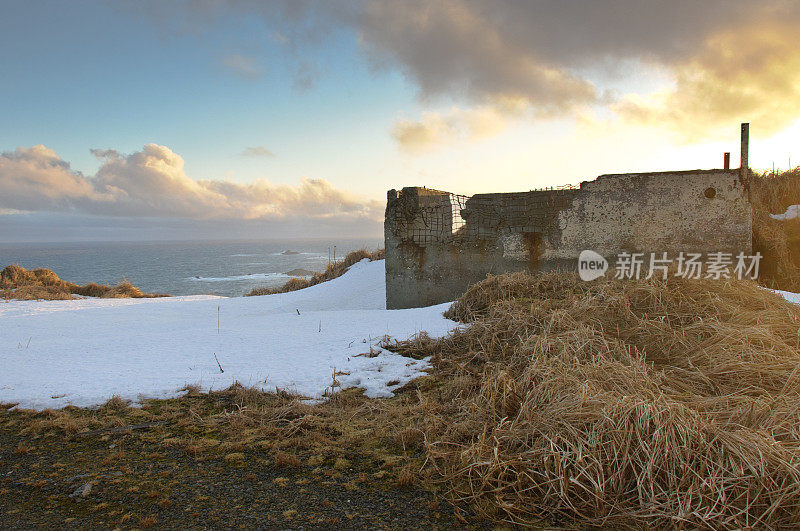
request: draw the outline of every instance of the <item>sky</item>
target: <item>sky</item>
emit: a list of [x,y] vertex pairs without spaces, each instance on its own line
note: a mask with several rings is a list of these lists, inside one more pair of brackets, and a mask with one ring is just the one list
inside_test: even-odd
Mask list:
[[0,13],[0,242],[380,236],[387,189],[426,186],[462,194],[523,190],[577,183],[608,173],[721,167],[725,150],[738,165],[739,123],[751,123],[750,165],[755,169],[786,168],[800,161],[800,52],[795,35],[800,23],[800,3],[788,1],[688,0],[441,0],[328,0],[78,0],[72,1],[2,0]]

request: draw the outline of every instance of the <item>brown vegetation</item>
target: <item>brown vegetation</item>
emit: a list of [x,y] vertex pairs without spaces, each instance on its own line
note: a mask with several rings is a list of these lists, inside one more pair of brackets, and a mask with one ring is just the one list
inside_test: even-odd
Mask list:
[[60,432],[71,437],[127,425],[142,438],[201,460],[215,456],[234,467],[257,460],[284,470],[311,470],[323,477],[354,469],[365,470],[364,481],[388,481],[395,485],[423,485],[448,495],[462,516],[475,515],[500,523],[527,525],[581,525],[736,528],[747,527],[795,527],[800,521],[800,387],[800,309],[752,282],[693,280],[670,277],[666,280],[581,282],[574,274],[515,274],[492,277],[470,289],[446,314],[468,325],[437,341],[421,336],[393,347],[406,355],[432,356],[433,374],[414,380],[390,400],[368,400],[357,390],[339,391],[323,404],[311,405],[284,391],[269,393],[236,385],[225,391],[204,393],[192,386],[181,399],[146,401],[141,409],[130,408],[116,397],[97,410],[71,409],[31,414],[25,433],[35,437]]
[[751,183],[751,201],[753,205],[753,250],[760,252],[764,258],[761,263],[760,283],[769,287],[796,292],[800,292],[800,219],[788,220],[772,220],[769,213],[777,214],[784,213],[790,205],[800,204],[800,167],[788,171],[776,173],[767,172],[753,176]]
[[[73,440],[129,433],[167,449],[179,449],[195,459],[219,458],[234,463],[256,459],[284,472],[309,467],[323,475],[336,476],[356,465],[369,471],[363,482],[379,480],[395,484],[408,480],[412,471],[419,480],[424,450],[420,434],[412,433],[414,420],[425,416],[419,397],[412,393],[404,393],[390,401],[378,401],[365,397],[359,389],[341,391],[323,403],[315,405],[305,402],[297,395],[281,390],[271,394],[236,383],[227,390],[202,393],[193,385],[182,398],[167,400],[146,400],[140,408],[131,407],[116,396],[97,409],[69,407],[58,410],[8,412],[7,422],[13,422],[18,433],[37,440],[61,436]],[[432,469],[424,473],[430,477]]]
[[275,294],[288,292],[306,288],[341,276],[354,264],[364,259],[368,259],[371,261],[384,259],[385,255],[384,250],[369,251],[361,249],[347,254],[343,260],[330,263],[324,272],[316,274],[309,278],[292,278],[279,288],[257,287],[252,290],[245,296],[254,296]]
[[424,485],[447,495],[461,516],[477,515],[498,524],[743,528],[794,528],[800,521],[800,456],[800,308],[751,282],[683,279],[581,282],[574,274],[552,273],[535,276],[519,273],[492,277],[472,287],[446,314],[468,325],[439,341],[421,336],[392,347],[405,355],[431,356],[433,373],[413,381],[390,400],[368,400],[357,390],[340,391],[322,404],[311,405],[284,391],[269,393],[236,385],[225,391],[204,393],[192,385],[181,399],[146,401],[141,409],[131,408],[116,397],[97,410],[71,409],[30,414],[24,433],[37,437],[60,432],[70,437],[128,426],[141,438],[198,459],[218,458],[235,468],[257,460],[285,471],[312,470],[322,478],[362,469],[365,482],[388,481],[395,485]]
[[11,265],[4,268],[0,273],[0,298],[7,299],[32,300],[65,300],[74,299],[73,295],[106,298],[141,298],[164,297],[169,295],[144,293],[126,280],[115,286],[110,286],[91,283],[81,286],[60,279],[57,274],[48,269],[39,269],[29,270],[17,265]]
[[582,282],[571,274],[515,274],[492,277],[472,287],[447,313],[471,326],[442,340],[409,342],[399,350],[432,357],[439,386],[417,427],[424,432],[428,456],[443,476],[456,503],[469,503],[477,513],[497,521],[533,525],[542,521],[571,524],[730,528],[753,527],[796,527],[800,521],[800,391],[799,308],[749,281],[721,282],[680,279]]

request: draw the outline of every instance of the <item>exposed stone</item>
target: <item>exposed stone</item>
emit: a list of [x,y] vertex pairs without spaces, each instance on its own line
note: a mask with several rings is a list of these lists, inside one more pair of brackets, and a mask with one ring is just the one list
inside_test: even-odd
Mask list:
[[296,277],[306,277],[315,275],[316,273],[313,271],[302,268],[296,268],[286,272],[286,275]]
[[74,491],[69,497],[74,498],[80,497],[81,498],[87,497],[90,493],[95,484],[94,480],[83,484]]

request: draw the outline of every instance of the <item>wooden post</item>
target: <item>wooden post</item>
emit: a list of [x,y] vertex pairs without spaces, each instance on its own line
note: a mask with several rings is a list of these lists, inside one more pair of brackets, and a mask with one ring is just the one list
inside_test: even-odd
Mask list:
[[724,155],[724,169],[729,171],[730,167],[730,152],[725,152]]
[[740,180],[742,183],[746,183],[749,177],[749,123],[741,123],[741,138],[740,171]]

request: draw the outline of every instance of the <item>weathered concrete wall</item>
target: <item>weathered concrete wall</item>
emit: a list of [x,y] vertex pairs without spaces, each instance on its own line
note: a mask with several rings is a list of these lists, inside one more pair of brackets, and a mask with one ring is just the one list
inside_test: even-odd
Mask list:
[[453,300],[488,274],[525,270],[533,272],[558,268],[575,268],[581,250],[592,249],[610,259],[620,252],[668,252],[670,257],[681,252],[751,252],[752,211],[736,170],[697,170],[693,171],[604,175],[575,189],[475,195],[468,197],[422,188],[406,188],[388,193],[385,225],[387,308],[400,308],[428,305]]

